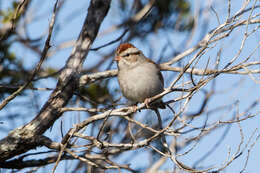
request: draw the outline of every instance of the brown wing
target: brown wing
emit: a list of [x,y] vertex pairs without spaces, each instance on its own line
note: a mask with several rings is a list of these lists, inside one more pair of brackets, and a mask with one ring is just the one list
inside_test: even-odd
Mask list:
[[164,79],[161,72],[160,73],[160,69],[158,72],[159,78],[162,82],[162,83],[164,87]]
[[158,64],[157,64],[153,61],[148,58],[146,58],[149,62],[155,65],[156,65],[157,69],[158,67],[158,72],[157,72],[160,80],[162,81],[163,87],[164,85],[164,81],[161,71],[160,73],[160,68]]

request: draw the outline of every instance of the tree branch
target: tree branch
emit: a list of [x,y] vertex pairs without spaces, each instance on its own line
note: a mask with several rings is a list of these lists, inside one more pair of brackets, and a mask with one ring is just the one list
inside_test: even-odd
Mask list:
[[82,65],[88,53],[90,45],[92,44],[98,32],[100,26],[109,9],[111,0],[92,0],[88,9],[88,13],[84,23],[83,27],[72,52],[68,60],[59,77],[59,80],[55,89],[52,93],[48,100],[42,108],[39,114],[30,122],[22,127],[16,129],[9,133],[9,135],[0,141],[0,162],[11,158],[16,155],[23,153],[38,146],[39,144],[36,139],[36,136],[43,134],[48,128],[52,126],[55,121],[63,114],[60,109],[66,105],[72,96],[76,88],[77,90],[79,78],[78,77],[82,67]]

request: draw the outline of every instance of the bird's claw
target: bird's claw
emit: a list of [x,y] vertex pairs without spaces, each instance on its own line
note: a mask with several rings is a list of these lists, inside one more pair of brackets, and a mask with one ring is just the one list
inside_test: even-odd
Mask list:
[[138,106],[137,105],[133,105],[133,112],[137,112]]
[[148,98],[147,99],[146,98],[144,102],[145,104],[147,109],[150,109],[151,108],[149,104],[149,103],[151,100],[152,99]]

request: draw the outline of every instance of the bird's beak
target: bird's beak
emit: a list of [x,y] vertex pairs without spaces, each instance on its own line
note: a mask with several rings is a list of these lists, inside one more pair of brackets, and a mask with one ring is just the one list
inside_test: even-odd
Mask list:
[[118,61],[116,62],[120,61],[121,57],[119,56],[115,56],[114,61]]

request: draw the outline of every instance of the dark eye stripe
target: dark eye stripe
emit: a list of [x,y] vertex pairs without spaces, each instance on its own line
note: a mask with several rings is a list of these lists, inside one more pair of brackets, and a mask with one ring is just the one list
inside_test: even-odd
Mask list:
[[136,53],[132,53],[132,55],[137,55],[141,53],[139,52],[134,52]]
[[132,55],[137,55],[141,52],[135,52],[131,53],[128,53],[122,56],[125,57]]
[[123,57],[126,57],[130,55],[128,52],[127,54],[123,55]]

